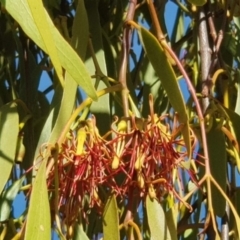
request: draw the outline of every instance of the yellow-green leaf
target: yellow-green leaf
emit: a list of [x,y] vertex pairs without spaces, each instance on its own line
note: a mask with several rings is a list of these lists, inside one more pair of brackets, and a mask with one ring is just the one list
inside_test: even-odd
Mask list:
[[[102,33],[102,28],[100,23],[100,19],[98,9],[98,5],[97,1],[85,1],[85,4],[88,15],[89,28],[91,36],[91,40],[93,47],[94,53],[100,69],[103,74],[107,75],[107,71],[104,50],[103,52]],[[91,104],[90,110],[95,116],[97,120],[98,124],[98,128],[101,134],[105,134],[109,129],[111,123],[110,118],[110,112],[109,95],[104,95],[96,102]],[[86,59],[85,64],[87,68],[91,75],[98,75],[100,74],[99,70],[95,68],[95,65],[90,51],[89,50]],[[105,83],[99,79],[99,76],[95,81],[95,84],[97,91],[106,87]]]
[[188,0],[188,2],[196,6],[204,6],[202,5],[206,4],[207,0]]
[[74,231],[73,240],[89,240],[89,239],[88,237],[84,231],[82,224],[77,223],[74,228]]
[[12,184],[8,189],[4,190],[1,196],[0,197],[0,222],[8,220],[11,212],[12,210],[12,204],[14,200],[18,193],[19,189],[20,189],[25,178],[25,176],[23,176]]
[[81,58],[83,61],[85,58],[85,57],[87,49],[87,45],[89,37],[89,27],[88,18],[84,3],[84,0],[78,0],[78,3],[75,16],[74,19],[72,29],[72,33],[71,44],[72,46]]
[[168,240],[172,239],[170,234],[165,215],[162,207],[156,199],[153,199],[153,200],[148,196],[147,195],[146,202],[146,207],[148,223],[151,235],[151,240]]
[[65,85],[63,95],[61,102],[60,108],[58,113],[56,121],[50,137],[49,142],[54,143],[55,143],[60,135],[60,134],[67,122],[72,112],[75,99],[76,91],[76,84],[68,74],[69,73],[66,74]]
[[[227,167],[227,158],[225,142],[225,137],[221,130],[221,129],[216,128],[216,124],[214,119],[214,123],[212,129],[207,133],[207,137],[209,156],[210,167],[213,178],[215,179],[224,192],[226,191]],[[214,185],[212,185],[212,198],[216,200],[217,198],[217,201],[213,201],[213,205],[214,213],[219,216],[222,217],[225,213],[226,201],[222,195]]]
[[[38,144],[38,148],[43,143],[48,141],[52,143],[56,142],[61,132],[69,118],[72,112],[76,96],[75,94],[77,89],[76,83],[69,74],[68,71],[65,75],[65,85],[62,98],[60,106],[58,113],[56,113],[57,116],[56,121],[54,126],[52,126],[52,121],[53,115],[49,115],[49,117],[45,124],[41,137]],[[84,0],[79,0],[76,13],[73,24],[72,33],[71,45],[75,50],[78,55],[83,59],[85,58],[88,40],[89,31],[88,26],[88,21],[86,11],[84,5]],[[38,149],[35,155],[35,160],[38,153]],[[47,131],[48,134],[46,134],[45,127]],[[58,109],[56,106],[54,109]],[[51,136],[50,134],[51,131]]]
[[166,219],[170,234],[172,240],[176,240],[178,239],[177,236],[177,227],[178,211],[175,207],[173,207],[169,209],[166,213]]
[[33,183],[30,200],[29,208],[27,218],[26,230],[25,235],[25,240],[36,240],[51,239],[51,228],[50,213],[50,209],[48,195],[46,180],[46,163],[48,159],[48,154],[42,161],[38,170],[36,178]]
[[28,4],[37,28],[42,38],[43,43],[45,46],[46,50],[49,55],[54,66],[58,77],[61,83],[63,84],[63,80],[62,69],[58,55],[57,51],[49,25],[47,20],[45,10],[42,1],[31,0],[27,0]]
[[0,181],[0,193],[1,193],[5,185],[8,180],[10,174],[14,163],[18,136],[19,128],[19,119],[16,104],[12,103],[10,103],[5,105],[0,108],[0,164],[1,168]]
[[184,100],[174,72],[171,65],[168,60],[164,50],[156,38],[149,31],[142,27],[141,27],[139,31],[140,37],[144,47],[146,53],[151,63],[161,82],[161,83],[167,94],[170,102],[176,112],[178,112],[180,121],[183,125],[182,132],[186,146],[189,155],[190,157],[191,151],[190,135],[188,117]]
[[[95,90],[90,76],[87,70],[82,61],[77,54],[69,44],[62,36],[54,25],[52,21],[46,11],[44,10],[47,23],[53,38],[54,43],[56,47],[58,55],[61,65],[68,73],[77,83],[93,100],[97,100],[97,95]],[[7,1],[1,1],[4,5],[6,9],[13,18],[19,23],[26,34],[42,49],[47,53],[50,54],[47,49],[31,13],[27,0],[9,0]]]
[[116,240],[120,240],[119,228],[119,224],[118,209],[115,195],[112,195],[108,200],[106,204],[104,209],[103,220],[103,232],[104,240],[112,239]]

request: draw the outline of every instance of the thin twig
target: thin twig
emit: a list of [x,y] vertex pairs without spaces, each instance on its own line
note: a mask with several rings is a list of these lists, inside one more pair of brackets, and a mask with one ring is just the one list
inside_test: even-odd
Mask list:
[[[126,72],[127,74],[128,58],[129,54],[131,37],[132,33],[132,30],[129,25],[125,25],[124,32],[123,30],[122,50],[122,60],[119,75],[119,81],[122,86],[122,96],[123,106],[124,116],[127,117],[129,116],[129,108],[128,97],[129,91],[127,85]],[[133,20],[134,15],[135,11],[136,3],[137,5],[137,0],[131,0],[130,2],[129,0],[129,5],[127,14],[126,18],[126,22]]]
[[[176,63],[177,66],[185,79],[186,82],[188,86],[188,89],[191,95],[196,106],[197,116],[198,114],[202,138],[202,142],[204,155],[205,163],[206,174],[209,175],[211,174],[210,170],[209,159],[207,144],[206,134],[204,122],[203,113],[199,103],[198,100],[195,90],[184,68],[176,55],[171,48],[167,43],[166,40],[162,39],[164,40],[160,42],[165,50],[166,50]],[[156,34],[161,39],[163,35],[159,24],[154,7],[149,6],[149,10],[150,10],[153,23],[156,32],[161,30],[161,32]],[[148,0],[148,4],[152,6],[152,1]]]

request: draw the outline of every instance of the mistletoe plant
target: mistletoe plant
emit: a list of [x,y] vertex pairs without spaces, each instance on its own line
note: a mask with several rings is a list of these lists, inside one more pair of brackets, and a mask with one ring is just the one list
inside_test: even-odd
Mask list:
[[[239,155],[240,129],[240,73],[238,69],[240,62],[240,37],[239,4],[236,0],[226,1],[189,0],[185,1],[133,0],[129,1],[95,0],[1,0],[0,23],[0,198],[0,239],[55,239],[56,235],[61,239],[117,239],[156,239],[239,239],[240,234],[239,183],[240,160]],[[18,201],[20,195],[24,200],[24,206]],[[15,208],[20,209],[22,213],[16,214]],[[168,19],[174,23],[171,30]]]

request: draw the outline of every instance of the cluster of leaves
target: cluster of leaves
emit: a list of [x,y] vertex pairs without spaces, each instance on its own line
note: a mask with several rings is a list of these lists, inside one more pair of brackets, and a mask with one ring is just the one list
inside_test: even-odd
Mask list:
[[[192,0],[188,2],[177,1],[157,1],[68,0],[1,0],[0,23],[0,164],[2,170],[0,176],[0,239],[51,239],[51,229],[62,239],[85,239],[100,238],[102,234],[105,239],[196,239],[198,234],[202,239],[238,239],[240,235],[239,183],[240,160],[239,156],[240,128],[240,73],[238,69],[240,62],[239,54],[240,38],[239,5],[237,1],[218,1]],[[27,206],[18,217],[13,210],[18,192],[24,196]],[[166,11],[170,4],[176,16],[171,36]],[[183,78],[188,88],[180,87]]]

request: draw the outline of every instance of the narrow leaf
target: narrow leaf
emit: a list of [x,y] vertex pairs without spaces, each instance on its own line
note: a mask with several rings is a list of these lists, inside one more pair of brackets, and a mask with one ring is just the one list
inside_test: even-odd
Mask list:
[[84,232],[82,224],[77,223],[74,228],[74,231],[73,240],[89,240],[89,239],[85,232]]
[[29,4],[29,8],[32,14],[33,18],[41,37],[47,51],[55,68],[57,75],[60,80],[61,83],[63,83],[62,69],[58,54],[56,47],[54,43],[52,34],[48,21],[47,21],[44,7],[42,1],[31,0],[27,0],[28,4]]
[[169,209],[166,213],[166,217],[167,225],[169,229],[170,235],[172,240],[176,240],[178,239],[177,236],[177,225],[178,211],[174,208],[176,207],[173,207]]
[[[89,28],[91,36],[91,40],[93,47],[94,53],[100,70],[103,74],[107,75],[105,56],[103,49],[102,36],[102,28],[100,24],[100,19],[98,9],[98,5],[97,1],[93,0],[85,1],[86,8],[88,15]],[[108,126],[111,124],[109,115],[110,111],[109,95],[107,94],[99,98],[98,102],[93,102],[91,105],[90,110],[96,117],[98,123],[98,127],[101,134],[105,134],[108,130]],[[99,69],[96,69],[93,59],[92,52],[88,51],[85,63],[88,70],[91,75],[100,75]],[[95,79],[95,85],[98,90],[102,89],[106,87],[105,83],[99,79]]]
[[175,110],[179,115],[179,119],[182,124],[184,124],[182,131],[189,157],[191,155],[191,151],[190,134],[189,128],[188,117],[183,97],[179,86],[174,72],[172,68],[162,47],[155,37],[146,29],[141,27],[139,31],[140,37],[147,55],[150,61],[160,80],[162,85],[166,92],[169,98],[171,104]]
[[[75,100],[75,95],[77,88],[76,82],[72,78],[68,72],[65,75],[65,85],[62,98],[60,104],[58,113],[56,113],[57,116],[54,127],[52,125],[52,121],[53,116],[49,115],[48,119],[45,124],[41,137],[38,144],[39,148],[43,142],[50,142],[54,143],[56,141],[69,118],[72,112]],[[78,55],[83,59],[85,58],[89,33],[87,16],[83,0],[79,0],[76,13],[73,24],[71,44],[75,50]],[[47,130],[48,135],[45,134],[45,126]],[[35,158],[36,158],[38,153],[36,151]],[[51,130],[53,133],[50,134]],[[53,127],[53,131],[52,131],[52,127]],[[56,107],[53,108],[56,109]]]
[[30,200],[29,208],[28,212],[26,228],[25,236],[24,240],[36,240],[51,239],[51,228],[50,213],[50,209],[48,195],[46,180],[46,164],[48,157],[45,157],[40,166],[38,170],[36,178],[33,184]]
[[12,210],[12,204],[14,200],[18,193],[19,189],[20,189],[25,178],[25,177],[26,176],[22,177],[13,183],[9,188],[4,191],[0,197],[0,222],[8,220],[11,212]]
[[[216,180],[224,192],[226,191],[226,183],[227,175],[226,177],[227,169],[227,157],[225,143],[225,137],[221,130],[216,127],[216,123],[215,122],[211,130],[207,133],[207,137],[209,156],[210,167],[213,178]],[[225,213],[226,201],[222,195],[214,185],[212,185],[212,197],[213,199],[217,199],[217,201],[213,201],[213,205],[214,213],[220,217],[222,217]]]
[[237,68],[236,72],[236,76],[237,84],[236,82],[237,86],[237,97],[236,102],[235,111],[239,116],[240,114],[240,72]]
[[60,134],[67,122],[72,112],[75,100],[76,92],[76,84],[68,73],[66,75],[65,85],[60,107],[57,117],[49,142],[53,143],[56,142]]
[[0,193],[1,193],[5,185],[8,180],[13,164],[14,164],[17,141],[19,129],[19,121],[16,104],[11,103],[6,105],[5,105],[0,108],[0,164],[1,168],[0,181]]
[[83,61],[85,58],[87,48],[87,45],[89,37],[89,27],[88,18],[84,3],[84,0],[79,0],[78,3],[75,16],[74,19],[72,29],[72,35],[71,44],[72,46],[81,58]]
[[[93,100],[97,100],[97,96],[90,76],[82,61],[77,54],[69,44],[62,36],[54,25],[52,21],[49,16],[45,9],[45,17],[48,23],[51,32],[53,37],[53,40],[57,50],[58,56],[62,66],[77,83]],[[28,5],[27,0],[11,0],[5,1],[1,0],[9,14],[19,23],[26,34],[42,49],[49,54],[34,20]]]
[[202,5],[206,4],[207,1],[205,0],[188,0],[188,2],[196,6],[204,6]]
[[115,195],[112,195],[108,200],[104,209],[103,220],[103,230],[104,240],[112,239],[116,240],[120,240],[119,229],[119,224],[118,209]]
[[165,215],[161,205],[160,205],[156,199],[150,200],[152,199],[148,196],[147,195],[146,203],[146,207],[148,223],[150,229],[151,237],[152,240],[168,240],[172,239],[167,224]]

